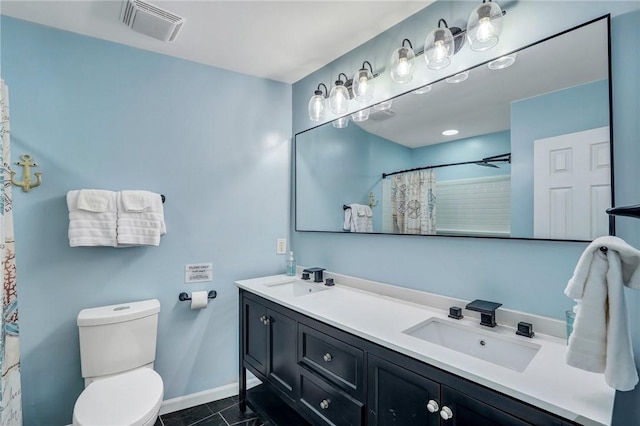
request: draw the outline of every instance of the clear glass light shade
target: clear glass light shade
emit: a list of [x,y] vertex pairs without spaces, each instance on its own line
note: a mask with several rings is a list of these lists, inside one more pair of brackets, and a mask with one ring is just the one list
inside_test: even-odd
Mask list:
[[361,122],[366,121],[369,117],[370,113],[370,109],[368,108],[359,111],[351,115],[351,119],[355,122]]
[[349,117],[342,117],[333,121],[332,124],[334,128],[346,128],[348,125],[349,121]]
[[498,70],[506,68],[514,64],[516,60],[516,53],[514,53],[509,55],[503,56],[492,61],[488,63],[488,68],[492,70]]
[[420,95],[425,94],[431,91],[432,89],[432,85],[429,84],[429,85],[424,86],[413,91],[414,94]]
[[468,79],[469,75],[469,71],[464,71],[462,72],[454,75],[445,79],[446,82],[449,83],[453,84],[460,83]]
[[415,56],[415,54],[411,48],[407,47],[402,47],[395,50],[390,59],[390,75],[393,81],[400,83],[406,83],[412,80],[413,76],[413,72],[412,68]]
[[374,86],[374,78],[370,71],[366,69],[361,69],[357,72],[356,72],[353,78],[352,89],[356,100],[362,102],[367,102],[373,98]]
[[374,106],[373,108],[378,111],[383,111],[388,110],[391,108],[392,104],[392,100],[388,100],[379,103],[375,105]]
[[491,2],[487,2],[479,5],[472,11],[468,21],[466,36],[469,43],[470,48],[475,51],[482,51],[487,50],[495,46],[498,42],[502,31],[503,19],[502,11],[497,3]]
[[347,112],[348,108],[348,102],[350,98],[349,94],[347,89],[341,81],[338,81],[331,90],[329,97],[329,102],[331,110],[334,114],[343,114]]
[[309,119],[312,121],[320,121],[324,119],[326,115],[326,104],[324,96],[319,92],[315,92],[317,93],[313,96],[311,98],[308,105],[308,109]]
[[424,51],[424,55],[428,68],[435,70],[444,68],[451,63],[451,58],[454,53],[454,39],[450,29],[446,28],[438,28],[430,32],[425,41]]

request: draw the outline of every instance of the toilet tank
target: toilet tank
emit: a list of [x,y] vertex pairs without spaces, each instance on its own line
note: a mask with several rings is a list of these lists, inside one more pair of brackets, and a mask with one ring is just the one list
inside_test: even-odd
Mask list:
[[160,305],[159,300],[154,299],[142,301],[118,304],[81,310],[78,315],[77,322],[79,333],[82,375],[84,379],[114,374],[140,367],[153,362],[155,358],[158,316]]

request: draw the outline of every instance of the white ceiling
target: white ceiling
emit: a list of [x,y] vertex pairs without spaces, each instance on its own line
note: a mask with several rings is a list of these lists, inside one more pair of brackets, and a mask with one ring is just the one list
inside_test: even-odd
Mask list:
[[293,83],[325,65],[430,4],[434,0],[388,1],[312,1],[302,0],[278,1],[160,0],[151,0],[147,2],[186,19],[184,25],[174,42],[163,42],[133,31],[119,20],[122,0],[75,0],[69,1],[47,0],[38,1],[24,0],[13,1],[1,0],[0,12],[8,16],[134,47],[242,73],[289,83]]

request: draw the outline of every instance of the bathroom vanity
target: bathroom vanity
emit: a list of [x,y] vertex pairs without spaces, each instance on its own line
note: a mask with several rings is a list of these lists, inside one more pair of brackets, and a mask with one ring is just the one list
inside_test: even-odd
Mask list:
[[[565,339],[537,332],[533,338],[516,336],[514,328],[500,324],[518,317],[513,313],[498,315],[498,326],[491,329],[479,325],[478,317],[467,311],[463,320],[448,319],[444,306],[454,300],[411,290],[397,289],[399,298],[389,296],[389,286],[371,282],[374,293],[362,290],[364,280],[357,280],[361,288],[350,287],[350,278],[333,274],[337,285],[332,287],[280,275],[236,282],[240,290],[240,407],[248,406],[265,420],[276,425],[447,425],[569,425],[574,424],[605,425],[610,423],[614,392],[606,386],[603,377],[566,366],[564,362]],[[433,331],[463,342],[469,336],[482,350],[463,353],[464,349],[430,337]],[[526,320],[553,330],[552,320],[530,317]],[[247,390],[247,371],[252,373],[263,383]],[[507,361],[522,358],[522,363]]]

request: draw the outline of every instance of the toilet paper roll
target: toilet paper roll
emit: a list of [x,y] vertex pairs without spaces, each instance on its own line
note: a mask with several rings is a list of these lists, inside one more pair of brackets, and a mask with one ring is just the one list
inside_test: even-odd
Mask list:
[[207,307],[208,301],[208,291],[194,291],[191,295],[191,309],[194,310],[203,309]]

